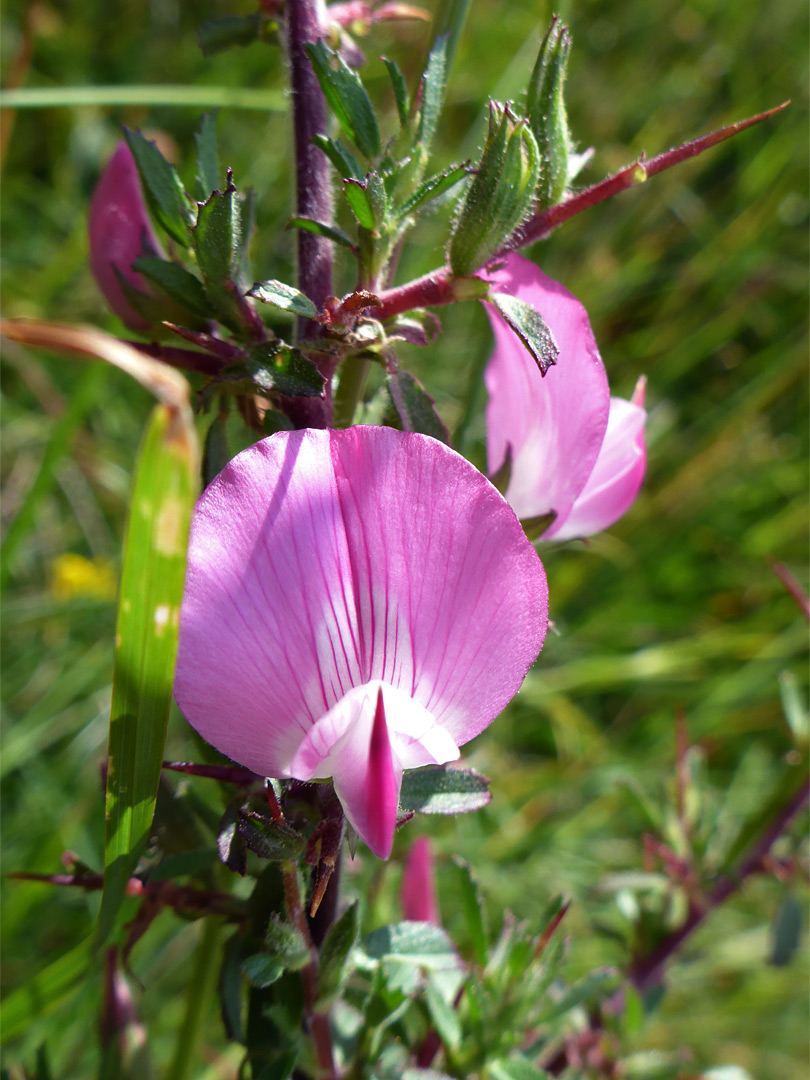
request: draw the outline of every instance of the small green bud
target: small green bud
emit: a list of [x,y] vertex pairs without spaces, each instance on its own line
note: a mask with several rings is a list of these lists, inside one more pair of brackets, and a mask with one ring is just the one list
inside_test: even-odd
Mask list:
[[561,24],[555,15],[543,40],[527,91],[527,118],[539,148],[541,160],[537,193],[537,209],[541,210],[557,204],[564,198],[569,178],[569,160],[572,150],[564,98],[564,85],[571,38],[567,27]]
[[458,275],[470,275],[483,266],[505,245],[532,207],[540,169],[540,157],[537,144],[526,121],[517,120],[507,105],[491,102],[488,135],[477,171],[461,206],[450,242],[449,255],[452,271]]

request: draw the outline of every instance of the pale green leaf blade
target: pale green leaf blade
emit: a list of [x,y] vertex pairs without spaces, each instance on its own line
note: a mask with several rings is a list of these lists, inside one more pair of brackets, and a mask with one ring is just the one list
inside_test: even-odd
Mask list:
[[126,539],[117,624],[106,799],[105,882],[95,944],[100,945],[110,934],[129,878],[149,837],[159,780],[172,691],[189,524],[197,491],[198,453],[192,419],[183,410],[161,403],[153,409],[138,460]]

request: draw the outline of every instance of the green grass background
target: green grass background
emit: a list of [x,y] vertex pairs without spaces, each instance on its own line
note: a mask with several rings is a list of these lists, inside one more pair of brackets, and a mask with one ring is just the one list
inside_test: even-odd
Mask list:
[[[617,914],[605,875],[640,867],[644,819],[621,782],[631,776],[661,801],[672,783],[675,713],[681,709],[700,752],[707,801],[720,804],[737,770],[745,768],[734,813],[742,817],[766,798],[792,745],[779,698],[780,675],[806,686],[806,626],[767,561],[784,561],[807,586],[807,11],[797,3],[572,0],[557,7],[573,31],[568,97],[572,133],[597,152],[584,178],[593,181],[629,161],[792,98],[781,116],[571,221],[529,254],[587,305],[615,393],[628,396],[639,373],[649,376],[649,469],[642,495],[627,518],[589,544],[546,551],[555,629],[516,703],[473,745],[468,759],[493,777],[493,803],[471,818],[426,823],[440,853],[443,918],[457,927],[448,855],[459,852],[475,865],[496,927],[504,906],[529,919],[558,890],[573,895],[571,971],[624,959],[622,948],[593,928]],[[101,866],[103,825],[99,767],[106,746],[115,606],[103,600],[58,601],[49,588],[54,559],[68,551],[117,563],[136,448],[151,402],[123,374],[4,346],[2,516],[11,543],[3,619],[3,868],[55,872],[66,848]],[[225,87],[284,89],[285,68],[279,51],[259,45],[205,59],[196,47],[195,24],[208,17],[252,10],[250,4],[66,0],[38,3],[28,85],[51,89],[55,107],[18,112],[3,168],[3,313],[122,328],[101,302],[87,265],[86,205],[122,122],[162,132],[174,142],[182,173],[191,180],[197,109],[127,107],[57,108],[62,86],[172,83],[209,87],[214,105]],[[762,1080],[797,1080],[807,1074],[806,950],[788,967],[768,966],[769,927],[785,889],[773,880],[757,879],[706,924],[671,971],[669,992],[630,1047],[682,1051],[685,1071],[735,1063]],[[518,97],[552,7],[526,0],[475,0],[457,59],[435,156],[442,164],[474,153],[482,138],[485,96]],[[280,228],[290,213],[291,132],[285,114],[223,109],[218,118],[223,162],[260,195],[254,276],[293,280],[291,237]],[[482,369],[491,346],[485,317],[477,305],[441,311],[445,333],[432,348],[403,350],[468,455],[482,461]],[[3,884],[3,988],[7,992],[88,935],[98,898],[20,883]],[[198,927],[163,915],[133,956],[144,989],[139,1004],[158,1063],[170,1055]],[[8,1063],[28,1060],[45,1037],[58,1076],[93,1076],[96,986],[85,986],[9,1048]],[[421,26],[396,26],[366,38],[367,80],[394,131],[393,107],[379,53],[395,56],[414,85],[426,42]],[[447,225],[441,212],[418,229],[401,262],[401,281],[440,262]],[[2,15],[2,60],[8,81],[26,4],[7,0]],[[233,1076],[213,1007],[201,1076]],[[397,862],[380,885],[372,918],[396,916]],[[170,720],[169,757],[194,757],[190,733],[177,713]],[[361,856],[350,875],[366,886],[375,869]]]

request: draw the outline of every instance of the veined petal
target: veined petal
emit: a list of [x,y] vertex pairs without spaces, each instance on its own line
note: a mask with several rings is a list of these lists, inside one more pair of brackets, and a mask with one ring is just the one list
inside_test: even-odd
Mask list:
[[491,276],[498,288],[536,307],[549,327],[561,351],[557,361],[544,378],[523,345],[492,305],[485,305],[494,331],[495,350],[484,375],[489,396],[486,414],[487,424],[488,466],[492,474],[503,464],[509,445],[512,452],[511,478],[505,496],[520,518],[536,517],[554,511],[558,518],[543,536],[547,539],[558,533],[593,470],[606,431],[609,407],[608,381],[584,308],[569,291],[542,273],[533,262],[516,254],[509,254],[503,268]]
[[121,286],[118,275],[140,292],[151,293],[150,285],[142,275],[131,269],[133,261],[141,255],[164,255],[152,228],[134,159],[126,143],[121,141],[100,178],[92,196],[88,218],[90,265],[98,286],[112,309],[129,328],[141,332],[149,329],[149,322],[132,308]]
[[643,407],[643,383],[641,393],[635,393],[632,401],[612,397],[607,432],[593,471],[580,495],[575,502],[570,514],[556,533],[556,538],[561,540],[592,535],[610,526],[622,516],[635,500],[644,476],[646,465],[646,450],[644,432],[646,413]]
[[322,776],[318,763],[339,753],[344,775],[353,753],[347,733],[377,703],[380,686],[394,770],[456,758],[459,746],[485,728],[513,696],[543,643],[547,620],[547,591],[543,567],[508,504],[482,475],[451,449],[428,437],[379,427],[278,433],[238,455],[209,486],[199,502],[192,526],[175,685],[177,703],[200,734],[224,753],[263,776]]

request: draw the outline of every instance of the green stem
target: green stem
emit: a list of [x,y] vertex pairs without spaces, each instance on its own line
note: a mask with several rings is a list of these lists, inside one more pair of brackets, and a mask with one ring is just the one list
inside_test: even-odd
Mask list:
[[219,918],[209,916],[204,919],[202,934],[197,947],[194,966],[187,992],[185,1015],[178,1035],[173,1059],[166,1080],[185,1080],[192,1075],[203,1023],[208,1015],[209,1004],[216,983],[219,955],[218,948],[223,924]]
[[365,387],[370,366],[370,360],[364,356],[350,356],[343,360],[340,367],[340,374],[338,387],[335,394],[333,406],[334,412],[333,426],[339,428],[351,426],[357,406],[361,399]]

